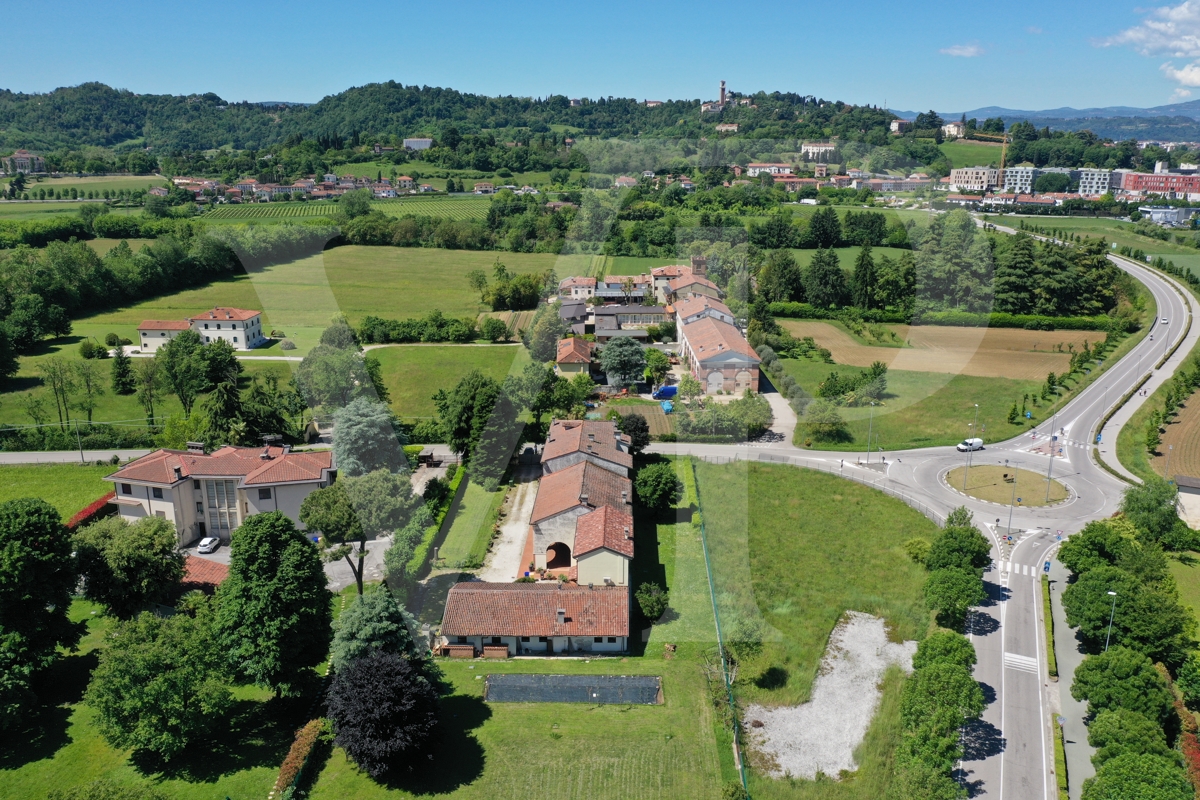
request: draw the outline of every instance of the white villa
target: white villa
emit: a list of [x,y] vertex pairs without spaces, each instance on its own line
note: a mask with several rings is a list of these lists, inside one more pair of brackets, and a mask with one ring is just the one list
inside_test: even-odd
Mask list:
[[221,338],[227,341],[237,350],[247,350],[263,345],[267,339],[262,330],[261,311],[222,307],[217,307],[212,310],[186,320],[145,320],[138,327],[140,350],[152,354],[184,330],[194,330],[202,336],[206,344]]

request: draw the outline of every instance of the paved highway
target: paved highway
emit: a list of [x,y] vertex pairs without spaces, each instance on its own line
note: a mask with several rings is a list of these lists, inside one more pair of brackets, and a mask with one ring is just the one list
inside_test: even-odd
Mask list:
[[[835,472],[894,494],[940,522],[955,507],[966,506],[994,542],[994,562],[984,576],[991,600],[973,616],[970,633],[980,659],[975,673],[990,701],[980,724],[968,732],[961,776],[977,796],[1010,800],[1050,799],[1056,795],[1051,720],[1058,707],[1058,686],[1049,684],[1044,647],[1040,574],[1060,539],[1081,529],[1087,522],[1112,515],[1118,509],[1126,484],[1099,466],[1092,457],[1093,444],[1100,435],[1099,450],[1106,463],[1124,473],[1115,456],[1116,433],[1146,398],[1136,395],[1099,431],[1100,423],[1111,407],[1144,378],[1149,393],[1169,379],[1200,337],[1200,324],[1191,325],[1194,301],[1171,278],[1129,259],[1111,256],[1113,263],[1138,278],[1153,294],[1157,308],[1152,333],[1118,362],[1104,365],[1104,372],[1049,422],[972,455],[973,465],[1004,463],[1042,473],[1052,466],[1053,476],[1067,486],[1071,496],[1061,504],[1044,508],[1010,507],[969,498],[944,483],[944,473],[965,463],[965,456],[950,447],[884,453],[884,463],[858,464],[867,454],[803,450],[786,441],[767,445],[660,444],[650,447],[655,452],[693,455],[712,460],[730,459],[779,461]],[[1073,798],[1077,798],[1081,780],[1092,773],[1087,748],[1079,745],[1068,754]],[[1081,719],[1068,722],[1068,738],[1080,742]],[[1154,367],[1167,350],[1182,339],[1182,344],[1160,369]],[[1050,453],[1051,429],[1060,436],[1053,457]],[[1069,690],[1068,676],[1063,676],[1062,693]]]

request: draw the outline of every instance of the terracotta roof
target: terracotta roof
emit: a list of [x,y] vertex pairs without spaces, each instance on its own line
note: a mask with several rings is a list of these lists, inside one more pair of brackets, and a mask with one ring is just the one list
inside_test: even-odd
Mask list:
[[189,318],[191,320],[224,320],[243,321],[251,319],[256,316],[261,315],[262,311],[241,309],[225,307],[216,307],[210,311],[198,316]]
[[702,362],[714,357],[731,351],[750,359],[756,364],[761,360],[737,328],[725,322],[708,317],[704,317],[681,327],[681,337],[685,339],[698,360]]
[[145,320],[138,326],[138,330],[186,330],[190,329],[190,323],[185,320]]
[[728,315],[733,316],[729,308],[720,301],[705,295],[697,295],[678,302],[675,307],[676,316],[681,320],[710,308]]
[[173,450],[159,450],[132,462],[105,479],[113,482],[130,481],[171,485],[181,480],[204,477],[243,478],[242,485],[262,485],[295,482],[322,481],[324,470],[332,469],[332,451],[313,451],[301,453],[289,453],[278,447],[269,448],[270,459],[261,459],[264,449],[226,446],[210,454]]
[[673,293],[688,286],[699,284],[710,288],[719,291],[719,287],[711,281],[703,277],[688,275],[670,281],[669,288]]
[[[628,451],[629,437],[618,432],[614,420],[554,420],[550,426],[542,454],[542,461],[546,462],[576,452],[583,451],[599,458],[622,466],[628,469],[632,467],[633,457]],[[618,447],[618,437],[625,448]]]
[[1174,478],[1176,485],[1180,487],[1191,488],[1200,488],[1200,479],[1185,475],[1177,474]]
[[603,548],[616,552],[631,558],[633,557],[633,519],[630,514],[610,506],[606,506],[580,516],[576,523],[575,543],[574,555],[579,556]]
[[[446,636],[629,636],[629,587],[607,587],[583,588],[561,584],[468,582],[454,585],[448,593],[441,631]],[[558,623],[557,611],[565,611],[564,622]]]
[[654,268],[650,271],[654,278],[675,278],[692,274],[692,269],[690,265],[668,265],[660,267]]
[[591,277],[574,276],[563,279],[560,283],[560,288],[565,288],[575,286],[588,286],[595,287],[597,278]]
[[581,505],[585,495],[587,507],[596,508],[606,505],[622,508],[632,501],[632,484],[629,479],[587,461],[583,461],[560,471],[541,477],[530,522],[535,524]]
[[591,343],[581,338],[573,337],[558,341],[556,363],[591,363],[592,347]]
[[185,591],[197,589],[213,589],[228,577],[229,571],[229,565],[219,562],[201,558],[187,554],[185,558],[183,582]]

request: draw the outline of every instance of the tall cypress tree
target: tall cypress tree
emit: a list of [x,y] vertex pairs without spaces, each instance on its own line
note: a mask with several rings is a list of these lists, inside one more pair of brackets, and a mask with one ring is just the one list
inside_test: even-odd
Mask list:
[[868,244],[864,244],[857,258],[853,275],[853,303],[858,309],[866,310],[870,308],[871,300],[876,282],[875,265],[872,255],[872,247]]
[[133,372],[131,359],[126,353],[123,345],[118,344],[115,351],[111,369],[111,381],[112,389],[115,394],[124,395],[132,394],[136,388],[136,382]]

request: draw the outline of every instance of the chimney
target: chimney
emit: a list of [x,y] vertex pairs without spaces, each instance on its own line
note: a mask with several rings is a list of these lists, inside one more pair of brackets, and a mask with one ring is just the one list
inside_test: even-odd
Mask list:
[[193,454],[206,454],[206,446],[204,442],[189,441],[186,445],[187,452]]
[[595,441],[595,434],[591,432],[588,435],[589,441]]
[[627,526],[625,527],[624,528],[624,533],[625,537],[627,540],[632,539],[632,538],[629,527]]
[[726,82],[723,80],[721,80],[720,85],[720,104],[724,105],[726,101]]
[[173,467],[174,476],[177,481],[182,479],[182,471],[180,466]]
[[580,503],[586,505],[588,502],[588,494],[585,492],[580,492],[579,499]]
[[283,444],[282,451],[283,455],[288,455],[291,451],[291,444]]
[[628,505],[628,491],[624,489],[621,493],[622,501]]
[[561,625],[565,623],[565,609],[559,608],[556,613],[556,617],[557,623]]

